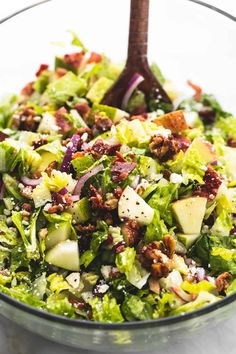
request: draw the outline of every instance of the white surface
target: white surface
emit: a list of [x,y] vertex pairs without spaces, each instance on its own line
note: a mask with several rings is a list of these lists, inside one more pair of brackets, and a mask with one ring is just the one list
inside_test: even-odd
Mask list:
[[[94,354],[94,352],[81,351],[72,349],[54,344],[30,333],[13,324],[7,320],[0,318],[0,354],[83,354]],[[207,353],[216,354],[220,354],[224,353],[231,354],[236,354],[236,314],[232,319],[228,321],[221,326],[213,329],[207,330],[201,335],[192,336],[183,343],[179,343],[166,349],[165,354],[185,354],[189,353],[194,354],[203,354]],[[0,0],[0,19],[15,11],[23,7],[36,2],[35,0]],[[236,17],[236,0],[208,0],[208,2],[225,10],[235,15]]]

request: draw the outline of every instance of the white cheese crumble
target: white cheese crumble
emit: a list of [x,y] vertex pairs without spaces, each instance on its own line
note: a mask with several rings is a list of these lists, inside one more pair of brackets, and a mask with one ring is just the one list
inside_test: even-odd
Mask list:
[[170,182],[176,184],[181,184],[183,182],[183,178],[180,174],[174,173],[172,173],[170,177]]

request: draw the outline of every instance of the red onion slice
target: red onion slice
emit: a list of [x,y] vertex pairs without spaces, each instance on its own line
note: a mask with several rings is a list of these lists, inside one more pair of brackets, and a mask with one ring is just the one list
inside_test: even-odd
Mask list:
[[144,77],[141,75],[137,73],[135,73],[131,79],[128,84],[127,89],[124,96],[122,102],[122,106],[120,107],[124,110],[125,110],[130,99],[134,91],[143,80],[144,82]]
[[82,189],[84,185],[87,181],[90,178],[103,170],[104,166],[101,164],[92,169],[79,179],[74,190],[73,194],[78,196],[80,199],[80,196]]
[[36,179],[32,179],[25,176],[24,175],[21,179],[22,183],[27,186],[30,186],[35,187],[41,183],[43,179],[42,178]]
[[171,286],[171,291],[177,295],[182,301],[187,302],[191,302],[193,300],[192,295],[187,293],[179,287],[177,286],[173,286],[172,288]]
[[196,275],[199,282],[204,280],[205,278],[205,269],[201,267],[198,267],[196,270]]
[[70,164],[72,157],[73,153],[75,153],[77,149],[78,143],[80,140],[80,135],[76,134],[74,134],[71,139],[67,146],[67,149],[62,163],[61,168],[60,167],[61,172],[69,172]]
[[80,200],[80,196],[78,195],[72,195],[71,198],[73,202],[76,202]]
[[131,185],[132,188],[135,189],[136,189],[139,183],[140,179],[140,175],[139,175],[135,176],[135,177],[132,182]]

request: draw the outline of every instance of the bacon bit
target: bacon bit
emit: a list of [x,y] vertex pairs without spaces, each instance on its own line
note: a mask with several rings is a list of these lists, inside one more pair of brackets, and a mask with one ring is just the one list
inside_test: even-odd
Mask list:
[[30,97],[34,92],[35,91],[34,86],[34,81],[32,81],[25,85],[21,91],[21,95],[25,96],[26,97]]
[[64,62],[66,65],[70,65],[76,68],[79,68],[82,62],[84,55],[84,53],[82,52],[76,52],[78,53],[73,53],[64,55]]
[[109,276],[111,279],[115,279],[119,277],[120,277],[121,274],[119,270],[117,269],[119,268],[113,267],[112,266],[110,273],[109,272]]
[[165,252],[170,259],[173,258],[176,248],[176,241],[173,236],[169,235],[165,235],[163,238],[163,240],[165,247]]
[[29,213],[31,213],[32,209],[32,206],[28,203],[23,203],[22,208],[24,210],[28,212]]
[[207,170],[203,179],[204,180],[204,184],[197,187],[193,193],[193,195],[199,196],[201,197],[205,197],[210,201],[211,201],[215,198],[222,183],[222,181],[219,176],[217,172],[214,170],[212,166],[209,166]]
[[110,145],[105,143],[104,143],[102,139],[97,139],[93,146],[86,150],[88,151],[86,152],[90,152],[93,156],[95,159],[99,159],[104,155],[111,155],[115,154],[119,148],[120,150],[121,144]]
[[76,299],[69,299],[69,301],[73,307],[75,307],[77,309],[82,310],[86,309],[87,305],[87,304]]
[[83,157],[85,154],[84,152],[75,152],[77,153],[73,154],[72,158],[73,160],[77,158]]
[[68,113],[67,109],[64,107],[62,107],[55,112],[56,123],[59,128],[60,128],[60,132],[64,135],[68,133],[72,128],[72,126],[71,124],[66,117],[66,116]]
[[116,157],[114,161],[113,160],[113,164],[116,164],[118,162],[127,162],[123,156],[119,151],[116,151]]
[[83,118],[84,119],[86,119],[88,117],[90,110],[90,108],[87,102],[83,102],[85,103],[76,103],[74,107],[74,109],[76,109]]
[[114,193],[115,197],[119,200],[121,196],[123,191],[121,187],[119,186],[117,186],[114,191]]
[[91,224],[86,225],[79,224],[75,226],[77,227],[76,228],[80,233],[84,234],[85,232],[85,234],[93,232],[96,230],[95,226]]
[[50,177],[53,170],[56,169],[57,169],[58,165],[58,162],[54,161],[52,162],[51,162],[45,170],[45,171],[49,177]]
[[127,179],[127,178],[131,172],[135,169],[136,165],[136,163],[134,162],[116,162],[112,167],[111,172],[112,180],[115,182],[119,182]]
[[180,111],[176,111],[168,113],[155,119],[154,122],[155,123],[159,126],[162,126],[167,129],[171,130],[172,133],[178,134],[187,129],[188,129],[188,127],[183,111],[179,110]]
[[124,241],[120,241],[120,242],[114,245],[113,248],[114,253],[117,254],[123,252],[125,249],[125,243]]
[[235,148],[236,146],[236,139],[230,138],[228,138],[227,143],[228,146]]
[[216,278],[216,283],[215,281],[217,289],[220,292],[224,292],[229,286],[229,281],[231,277],[231,276],[228,272],[224,272],[226,273],[223,273]]
[[98,131],[103,132],[110,130],[113,124],[112,120],[106,116],[99,113],[95,113],[94,116],[95,125]]
[[124,235],[126,242],[127,246],[131,247],[138,243],[141,237],[140,231],[140,227],[136,220],[128,220],[127,223],[126,221],[122,227],[122,234]]
[[149,289],[156,294],[160,294],[160,286],[159,282],[156,278],[152,277],[150,277],[148,284],[149,282]]
[[178,142],[174,137],[173,135],[170,136],[166,138],[160,135],[156,135],[158,136],[153,136],[150,144],[149,145],[151,151],[156,155],[159,160],[159,161],[163,162],[167,161],[172,158],[180,151]]
[[102,59],[102,55],[94,52],[91,52],[89,59],[87,61],[88,65],[90,63],[99,63]]
[[48,143],[48,140],[46,139],[39,139],[41,140],[33,141],[32,145],[34,149],[35,150],[40,147]]
[[144,114],[135,115],[131,116],[132,117],[129,119],[133,120],[137,120],[135,119],[142,121],[140,122],[145,121],[146,121],[148,117],[148,114],[146,113],[142,113]]
[[39,77],[42,72],[48,69],[49,65],[45,64],[41,64],[37,72],[35,73],[36,77]]
[[64,68],[58,67],[57,69],[56,67],[55,73],[57,78],[60,78],[64,76],[68,71],[68,70]]
[[202,94],[202,88],[199,86],[195,84],[190,80],[188,80],[187,83],[195,92],[195,95],[194,93],[193,97],[196,101],[200,101]]
[[90,201],[92,202],[92,208],[95,209],[102,209],[104,208],[102,192],[101,188],[97,189],[92,185],[89,186],[91,193]]

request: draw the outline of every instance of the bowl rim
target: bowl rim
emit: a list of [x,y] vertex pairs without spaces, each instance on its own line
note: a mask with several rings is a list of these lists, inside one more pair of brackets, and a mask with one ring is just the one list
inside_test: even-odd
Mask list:
[[[54,314],[41,309],[36,308],[19,301],[0,291],[0,300],[18,309],[31,315],[34,315],[50,322],[56,321],[62,325],[71,326],[78,328],[108,330],[140,329],[155,327],[167,326],[176,324],[206,315],[224,307],[236,301],[236,292],[227,296],[220,300],[196,310],[179,315],[168,317],[151,320],[116,323],[107,323],[69,318],[65,316]],[[200,0],[185,0],[207,8],[214,12],[218,13],[223,16],[236,23],[236,17],[229,13],[219,8]],[[40,6],[52,1],[54,0],[42,0],[35,3],[10,14],[0,20],[0,25],[25,12],[35,7]]]

